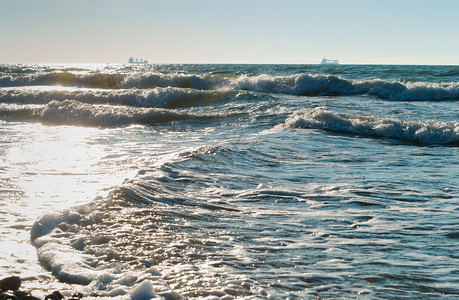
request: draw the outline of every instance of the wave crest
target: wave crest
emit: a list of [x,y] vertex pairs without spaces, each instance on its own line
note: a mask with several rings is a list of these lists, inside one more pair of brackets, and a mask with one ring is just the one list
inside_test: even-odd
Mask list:
[[455,100],[459,99],[459,82],[434,83],[422,82],[410,82],[388,81],[379,79],[367,80],[352,80],[333,75],[317,74],[299,74],[280,76],[263,74],[259,75],[241,75],[237,76],[217,74],[209,74],[203,75],[175,73],[159,73],[155,72],[127,74],[123,73],[74,73],[66,71],[41,74],[9,75],[0,77],[0,86],[6,87],[17,86],[46,85],[89,88],[112,89],[145,89],[168,88],[181,88],[212,91],[229,90],[233,91],[242,90],[269,93],[276,93],[309,96],[333,96],[362,95],[373,95],[383,99],[402,101],[426,101]]
[[33,120],[53,125],[69,125],[99,127],[116,127],[136,124],[143,125],[152,125],[169,122],[185,120],[203,120],[223,118],[228,116],[224,114],[216,115],[195,114],[177,110],[172,110],[161,108],[140,108],[121,106],[99,105],[92,105],[73,100],[65,100],[63,101],[52,101],[44,105],[0,105],[0,114],[3,116],[18,119]]
[[361,94],[375,95],[384,99],[404,101],[408,101],[412,100],[419,101],[448,100],[459,99],[459,83],[445,83],[441,84],[437,83],[411,82],[407,83],[395,82],[389,82],[381,80],[371,80],[365,81],[356,82],[354,85],[356,89],[356,93]]
[[180,88],[169,87],[167,88],[158,88],[145,90],[137,89],[120,89],[116,90],[92,89],[68,89],[64,88],[54,89],[26,88],[4,88],[0,89],[0,103],[42,104],[48,103],[52,101],[62,101],[67,99],[71,99],[90,104],[99,104],[126,105],[136,107],[147,107],[168,108],[192,105],[199,101],[203,101],[204,104],[214,101],[237,97],[236,92],[230,91],[208,91]]
[[288,117],[285,123],[288,127],[293,128],[320,129],[341,133],[372,137],[389,138],[417,143],[425,145],[459,144],[459,122],[421,121],[416,122],[412,121],[405,121],[386,119],[380,119],[369,117],[339,114],[322,108],[314,108],[316,109],[304,110],[295,113]]
[[123,88],[140,88],[145,89],[145,88],[168,87],[190,88],[197,89],[207,89],[206,77],[190,74],[173,74],[151,73],[135,73],[125,78],[122,84]]
[[21,86],[51,85],[52,86],[72,86],[77,87],[100,88],[120,88],[125,76],[124,74],[114,74],[92,73],[77,74],[70,72],[53,72],[42,74],[43,73],[25,75],[21,76],[13,75],[4,76],[0,77],[0,86],[4,87]]
[[221,83],[221,87],[251,91],[288,94],[308,96],[335,96],[362,95],[373,95],[383,99],[402,101],[429,101],[450,100],[459,99],[459,82],[443,83],[409,82],[407,83],[386,81],[382,80],[367,80],[361,81],[349,80],[336,76],[319,74],[315,75],[307,74],[298,74],[300,75],[280,76],[261,75],[255,76],[241,76]]

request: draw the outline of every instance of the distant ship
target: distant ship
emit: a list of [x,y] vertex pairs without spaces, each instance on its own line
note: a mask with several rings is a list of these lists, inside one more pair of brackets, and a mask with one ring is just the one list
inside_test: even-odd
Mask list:
[[338,65],[339,63],[339,61],[337,60],[328,60],[330,59],[323,58],[321,62],[321,64],[327,64]]
[[131,57],[130,57],[128,62],[131,64],[147,64],[148,62],[147,60],[143,60],[142,57],[139,61],[137,58],[135,59]]

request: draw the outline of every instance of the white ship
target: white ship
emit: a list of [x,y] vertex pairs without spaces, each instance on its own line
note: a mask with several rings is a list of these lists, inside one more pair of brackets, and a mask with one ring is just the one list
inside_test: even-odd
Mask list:
[[136,58],[137,59],[135,59],[131,57],[130,57],[128,62],[131,64],[147,64],[148,62],[147,60],[143,60],[142,57],[140,60]]
[[339,61],[337,60],[328,60],[330,59],[323,58],[321,62],[321,64],[327,64],[338,65],[339,63]]

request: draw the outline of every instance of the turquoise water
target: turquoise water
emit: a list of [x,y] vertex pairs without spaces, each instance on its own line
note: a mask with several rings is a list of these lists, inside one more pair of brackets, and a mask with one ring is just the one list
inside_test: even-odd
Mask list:
[[141,293],[162,297],[331,298],[417,298],[458,297],[458,221],[459,69],[455,66],[179,65],[1,65],[0,84],[2,187],[1,239],[11,245],[3,249],[0,262],[5,274],[21,274],[27,287],[38,292],[57,288],[69,293],[78,289],[88,295],[107,297],[128,297]]

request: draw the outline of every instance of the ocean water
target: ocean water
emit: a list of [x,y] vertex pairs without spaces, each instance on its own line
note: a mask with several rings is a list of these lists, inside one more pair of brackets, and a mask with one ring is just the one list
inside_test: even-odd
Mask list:
[[23,288],[40,297],[57,289],[67,296],[77,291],[91,297],[122,298],[153,297],[171,299],[189,298],[304,299],[414,299],[459,297],[459,190],[459,70],[458,66],[268,65],[116,65],[106,64],[50,65],[0,65],[0,266],[2,277],[17,275],[23,277]]

